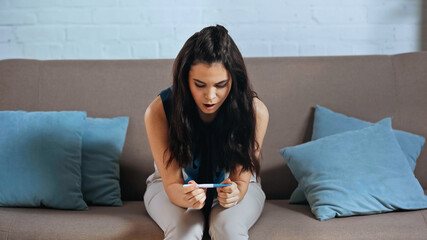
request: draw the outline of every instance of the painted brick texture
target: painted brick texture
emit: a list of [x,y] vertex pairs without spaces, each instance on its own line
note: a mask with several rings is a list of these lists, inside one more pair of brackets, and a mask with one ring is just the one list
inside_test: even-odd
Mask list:
[[419,0],[360,0],[356,1],[344,0],[268,0],[264,1],[250,0],[203,0],[72,0],[0,0],[0,59],[15,58],[54,59],[141,59],[174,58],[184,43],[192,34],[206,26],[220,24],[225,26],[245,57],[344,55],[375,54],[392,54],[423,50],[420,46],[427,46],[427,16],[427,1]]

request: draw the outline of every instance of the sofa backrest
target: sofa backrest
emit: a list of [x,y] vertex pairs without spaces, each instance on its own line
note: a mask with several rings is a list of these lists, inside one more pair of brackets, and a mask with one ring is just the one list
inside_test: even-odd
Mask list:
[[[279,153],[279,149],[309,141],[311,136],[314,110],[316,103],[336,111],[365,120],[374,122],[389,116],[393,117],[393,128],[408,131],[427,137],[427,51],[407,54],[392,55],[305,57],[251,58],[245,59],[250,79],[254,89],[270,111],[270,121],[262,148],[262,167],[261,176],[263,189],[269,199],[279,199],[288,198],[297,184],[289,169]],[[80,110],[87,111],[89,117],[105,117],[130,116],[130,120],[124,150],[120,160],[122,200],[141,200],[146,189],[145,180],[154,171],[153,160],[145,130],[144,119],[145,109],[161,90],[171,85],[173,59],[149,60],[53,60],[45,61],[16,59],[0,61],[0,110],[52,111],[67,110]],[[427,189],[427,153],[423,152],[418,161],[415,174],[423,186]]]

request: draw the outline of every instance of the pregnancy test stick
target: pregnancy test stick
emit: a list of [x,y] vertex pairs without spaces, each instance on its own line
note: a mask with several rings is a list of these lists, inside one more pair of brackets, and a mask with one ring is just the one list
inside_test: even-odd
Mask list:
[[[198,184],[196,185],[200,188],[209,188],[224,187],[229,186],[232,184]],[[185,187],[190,186],[195,184],[184,184],[183,187]]]

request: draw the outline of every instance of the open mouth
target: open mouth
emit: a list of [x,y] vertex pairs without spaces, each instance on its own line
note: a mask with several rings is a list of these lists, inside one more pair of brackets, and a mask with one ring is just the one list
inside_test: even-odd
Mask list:
[[214,104],[204,104],[204,106],[208,109],[210,109],[214,107],[216,105]]

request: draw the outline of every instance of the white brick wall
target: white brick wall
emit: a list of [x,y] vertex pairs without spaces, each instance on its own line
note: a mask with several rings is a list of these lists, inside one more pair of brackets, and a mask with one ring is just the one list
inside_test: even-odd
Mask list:
[[427,0],[269,0],[263,1],[253,0],[64,0],[0,0],[0,59],[15,58],[60,59],[127,59],[174,58],[186,40],[195,32],[209,25],[221,24],[228,28],[230,33],[245,57],[290,56],[342,55],[373,54],[391,54],[421,50],[421,44],[427,47],[427,22],[423,22],[422,14],[427,15]]
[[65,30],[63,27],[49,26],[35,25],[37,26],[23,26],[15,28],[14,31],[16,38],[17,43],[31,44],[35,42],[52,43],[65,42]]
[[86,24],[90,25],[92,22],[92,11],[89,9],[47,9],[37,10],[36,12],[38,23],[42,25],[57,25],[62,24],[60,25],[69,24]]

